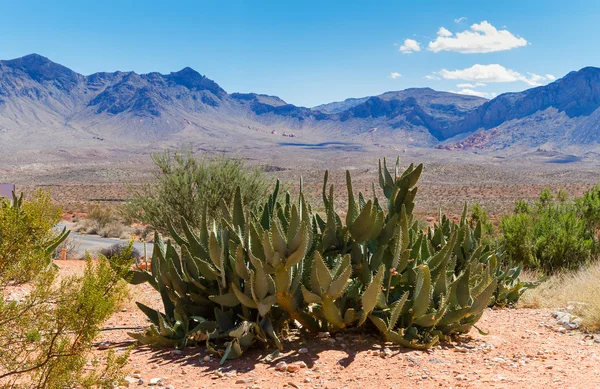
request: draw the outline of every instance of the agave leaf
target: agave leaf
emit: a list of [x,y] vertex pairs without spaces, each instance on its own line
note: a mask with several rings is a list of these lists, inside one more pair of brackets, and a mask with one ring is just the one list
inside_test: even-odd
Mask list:
[[233,307],[239,305],[240,303],[239,299],[236,297],[235,293],[230,292],[226,294],[209,296],[209,299],[214,302],[220,305],[222,305],[228,307]]
[[363,293],[361,297],[361,301],[363,308],[364,313],[359,322],[359,326],[363,324],[368,316],[373,310],[377,303],[379,295],[381,292],[381,286],[383,278],[385,271],[385,267],[383,264],[379,267],[378,271],[372,281],[367,287]]
[[256,309],[257,307],[257,303],[251,298],[244,293],[239,290],[235,284],[231,284],[231,287],[235,294],[235,295],[240,302],[247,307],[250,308]]
[[326,294],[334,300],[340,297],[343,293],[347,285],[349,280],[352,273],[352,268],[350,264],[350,256],[346,255],[343,260],[343,264],[344,268],[339,277],[331,282]]
[[419,265],[417,272],[417,280],[415,290],[415,295],[413,305],[413,318],[417,318],[425,314],[428,310],[429,306],[431,291],[431,284],[430,273],[429,269],[427,265]]
[[321,292],[318,294],[323,294],[330,286],[332,281],[332,277],[331,273],[329,269],[325,263],[321,255],[318,251],[315,251],[313,258],[313,262],[312,266],[316,269],[315,270],[317,281],[318,289],[312,292]]

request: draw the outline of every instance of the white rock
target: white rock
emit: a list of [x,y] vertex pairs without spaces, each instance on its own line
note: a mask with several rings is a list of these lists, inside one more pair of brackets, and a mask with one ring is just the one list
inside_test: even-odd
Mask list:
[[151,386],[160,386],[162,384],[163,380],[162,378],[151,378],[148,384]]
[[306,348],[300,348],[298,352],[301,354],[305,354],[308,353],[308,349]]
[[278,371],[286,371],[287,369],[287,363],[283,361],[276,363],[275,369]]

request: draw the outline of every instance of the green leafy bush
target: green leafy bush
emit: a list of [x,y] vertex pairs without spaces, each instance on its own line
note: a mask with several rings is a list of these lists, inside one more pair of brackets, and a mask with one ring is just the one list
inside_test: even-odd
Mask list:
[[229,205],[234,197],[236,188],[239,187],[247,207],[254,209],[260,204],[269,187],[265,174],[259,169],[248,169],[241,160],[232,159],[224,156],[214,159],[204,157],[197,159],[189,152],[172,154],[168,151],[162,154],[153,154],[152,159],[158,171],[153,182],[139,189],[132,189],[132,197],[125,209],[129,216],[150,225],[162,233],[168,232],[168,217],[174,218],[177,227],[181,227],[179,223],[179,217],[183,217],[193,225],[199,225],[205,211],[211,220],[219,217],[221,198]]
[[[132,271],[130,277],[133,284],[148,282],[161,294],[164,312],[137,304],[154,324],[143,333],[130,334],[144,344],[181,347],[191,343],[205,343],[209,350],[221,356],[222,360],[238,357],[255,342],[270,342],[281,348],[279,337],[281,329],[298,324],[308,332],[329,331],[336,332],[355,327],[379,331],[390,341],[410,348],[427,348],[452,335],[468,332],[480,318],[485,308],[499,297],[503,302],[518,297],[525,286],[518,283],[518,269],[504,269],[496,252],[481,244],[481,223],[473,229],[466,220],[466,209],[460,224],[452,223],[444,215],[433,229],[421,231],[412,213],[422,166],[411,165],[401,174],[398,161],[392,175],[384,162],[379,171],[379,183],[386,201],[382,204],[377,197],[366,199],[361,192],[355,197],[349,172],[347,172],[348,206],[344,219],[336,212],[333,186],[327,187],[328,175],[326,171],[323,188],[324,216],[313,212],[300,187],[300,195],[294,202],[288,193],[280,200],[278,185],[256,214],[244,206],[239,189],[230,207],[222,201],[223,219],[209,227],[205,219],[193,226],[182,219],[180,231],[171,226],[170,233],[175,243],[156,237],[150,271]],[[508,282],[499,289],[499,280]]]
[[540,201],[531,207],[522,202],[517,203],[514,215],[504,216],[501,222],[501,228],[504,246],[512,261],[523,264],[529,268],[543,270],[546,274],[562,270],[576,270],[590,261],[595,254],[596,242],[596,233],[594,221],[596,201],[593,193],[589,193],[582,199],[577,199],[573,202],[569,202],[564,192],[557,197],[546,188],[540,195]]
[[490,219],[487,211],[477,203],[474,203],[471,208],[471,213],[469,218],[469,222],[474,229],[479,223],[481,226],[482,244],[489,245],[493,247],[497,246],[497,231]]
[[[39,191],[31,201],[16,196],[14,202],[0,199],[0,388],[60,388],[75,387],[90,388],[94,387],[111,388],[117,384],[122,374],[121,370],[127,361],[127,353],[117,354],[111,351],[106,361],[91,372],[86,371],[85,366],[91,356],[91,347],[103,323],[115,310],[124,296],[125,286],[122,280],[131,265],[130,250],[123,250],[123,255],[113,258],[112,267],[104,257],[96,264],[88,261],[83,275],[59,279],[57,267],[52,265],[50,255],[67,236],[66,231],[59,235],[52,231],[53,224],[60,218],[60,209],[52,205],[47,193]],[[12,286],[25,282],[30,283],[26,294]]]
[[576,208],[579,216],[584,219],[588,230],[592,231],[595,236],[600,229],[600,185],[598,185],[586,192],[583,197],[575,199]]
[[29,281],[49,265],[51,260],[50,255],[55,248],[66,238],[66,231],[59,236],[52,228],[61,218],[61,209],[53,204],[47,192],[38,191],[31,200],[24,200],[22,195],[11,200],[0,198],[0,287],[10,282],[15,283],[23,283]]

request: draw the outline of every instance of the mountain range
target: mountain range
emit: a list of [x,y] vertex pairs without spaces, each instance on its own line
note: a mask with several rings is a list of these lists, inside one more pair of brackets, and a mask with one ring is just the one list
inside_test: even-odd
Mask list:
[[454,150],[470,149],[488,151],[542,148],[581,153],[600,149],[600,68],[588,67],[572,72],[550,84],[515,93],[505,93],[491,100],[422,88],[414,88],[326,104],[311,108],[292,105],[275,96],[251,93],[228,93],[214,81],[188,67],[169,74],[124,72],[100,73],[84,76],[37,54],[32,54],[18,59],[0,61],[0,148],[5,149],[28,149],[94,147],[134,147],[145,144],[192,144],[239,146],[254,142],[267,145],[316,144],[331,142],[378,145],[382,147],[418,147]]

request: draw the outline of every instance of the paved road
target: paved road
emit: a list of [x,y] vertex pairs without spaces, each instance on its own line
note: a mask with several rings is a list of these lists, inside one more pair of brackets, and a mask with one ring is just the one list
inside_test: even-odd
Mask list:
[[[71,231],[70,235],[78,244],[78,250],[80,255],[84,255],[86,251],[94,251],[98,249],[109,247],[117,243],[126,245],[129,241],[115,238],[104,238],[97,235],[84,235]],[[141,242],[134,242],[134,247],[138,250],[141,255],[144,255],[144,244]],[[61,230],[64,228],[70,229],[73,225],[73,223],[64,222],[57,225],[57,228]],[[151,255],[154,245],[151,243],[146,243],[146,249],[149,257]]]

